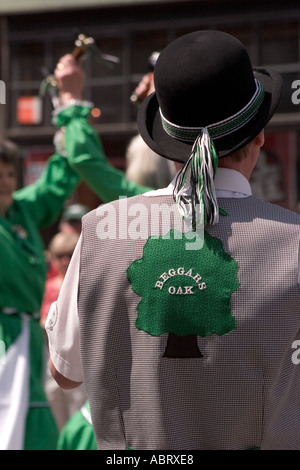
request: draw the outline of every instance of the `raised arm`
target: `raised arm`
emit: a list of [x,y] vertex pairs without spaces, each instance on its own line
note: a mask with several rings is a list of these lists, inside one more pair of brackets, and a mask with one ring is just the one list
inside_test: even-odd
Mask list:
[[84,76],[81,65],[70,54],[62,57],[56,68],[55,73],[58,84],[60,101],[61,106],[54,111],[54,122],[60,129],[61,144],[71,166],[81,179],[85,181],[101,199],[105,203],[119,198],[119,196],[133,196],[147,191],[154,188],[142,186],[127,180],[124,172],[116,168],[108,162],[103,149],[102,143],[94,128],[89,124],[88,119],[89,114],[93,104],[82,100],[82,80]]

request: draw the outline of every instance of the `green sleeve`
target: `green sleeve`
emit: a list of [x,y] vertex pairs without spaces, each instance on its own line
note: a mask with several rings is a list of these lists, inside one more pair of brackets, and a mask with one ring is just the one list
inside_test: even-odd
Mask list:
[[118,199],[121,196],[134,196],[153,189],[148,187],[139,185],[126,179],[124,172],[116,168],[109,163],[105,155],[101,141],[93,127],[88,123],[87,118],[91,108],[84,106],[73,105],[61,111],[57,116],[56,123],[59,126],[63,126],[65,130],[65,149],[68,160],[72,167],[78,174],[100,198],[103,202],[107,202]]
[[64,202],[76,188],[79,182],[79,176],[70,166],[66,158],[56,153],[49,158],[45,167],[41,175],[34,183],[14,192],[14,199],[22,202],[22,206],[26,207],[26,211],[35,222],[38,228],[41,228],[50,225],[57,219],[62,209]]
[[97,446],[93,428],[90,418],[90,411],[89,404],[90,403],[86,402],[81,409],[78,410],[71,416],[62,429],[59,437],[57,446],[57,450],[97,450]]

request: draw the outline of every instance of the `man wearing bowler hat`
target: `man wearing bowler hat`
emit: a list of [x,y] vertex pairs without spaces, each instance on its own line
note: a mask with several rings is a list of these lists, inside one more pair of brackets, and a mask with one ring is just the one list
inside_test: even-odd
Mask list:
[[138,118],[139,131],[150,148],[163,157],[176,162],[178,172],[170,187],[103,205],[83,217],[82,235],[72,259],[59,299],[52,307],[46,325],[50,347],[50,368],[58,383],[64,388],[75,387],[84,380],[87,391],[98,449],[157,449],[161,450],[228,449],[300,449],[299,423],[300,367],[296,361],[300,326],[299,251],[300,218],[297,214],[253,197],[248,182],[264,142],[264,128],[276,110],[281,94],[281,78],[271,70],[252,67],[247,51],[237,39],[221,31],[205,30],[184,35],[167,45],[160,54],[154,71],[155,91],[140,106]]

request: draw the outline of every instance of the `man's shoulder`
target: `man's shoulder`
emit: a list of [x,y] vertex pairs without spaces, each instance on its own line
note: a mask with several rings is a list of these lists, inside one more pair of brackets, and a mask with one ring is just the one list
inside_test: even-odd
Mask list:
[[156,202],[165,202],[167,203],[174,202],[173,195],[169,194],[165,194],[160,192],[162,190],[153,190],[148,193],[135,195],[130,197],[122,196],[118,199],[105,203],[101,204],[96,208],[91,211],[83,217],[83,220],[94,218],[98,215],[110,210],[110,208],[114,208],[117,210],[137,204],[142,204],[146,206],[150,205]]
[[250,196],[243,198],[220,198],[219,203],[221,207],[224,206],[234,208],[238,212],[242,212],[245,214],[254,214],[258,217],[262,218],[273,217],[280,221],[289,220],[294,223],[300,223],[300,214],[284,206],[258,198],[254,196]]
[[279,220],[281,219],[284,220],[290,220],[291,222],[298,223],[300,224],[300,214],[282,205],[260,199],[254,197],[250,198],[255,202],[256,206],[260,207],[262,212],[270,213],[272,214],[276,214]]

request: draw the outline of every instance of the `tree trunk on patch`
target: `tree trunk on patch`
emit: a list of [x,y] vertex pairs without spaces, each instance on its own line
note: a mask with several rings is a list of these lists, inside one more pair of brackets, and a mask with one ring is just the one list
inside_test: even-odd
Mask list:
[[204,357],[198,347],[197,340],[197,335],[178,336],[173,333],[169,333],[168,338],[167,346],[163,357],[176,358],[189,358]]

